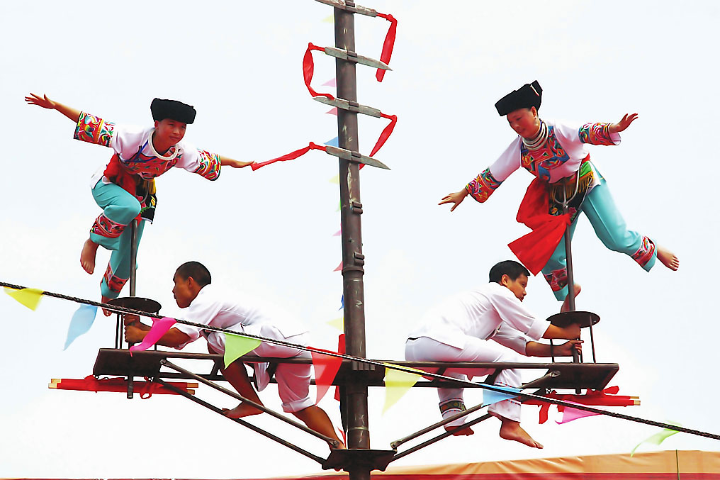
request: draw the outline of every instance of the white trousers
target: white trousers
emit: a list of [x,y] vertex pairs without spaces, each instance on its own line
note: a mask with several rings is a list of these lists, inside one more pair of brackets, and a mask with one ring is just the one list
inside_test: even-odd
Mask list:
[[[467,335],[464,348],[460,349],[426,337],[410,340],[406,342],[405,358],[409,361],[473,362],[517,362],[517,355],[512,351],[492,342]],[[515,421],[520,421],[521,403],[513,398],[493,404],[488,409],[489,413]],[[466,380],[475,376],[485,376],[494,373],[495,369],[481,368],[448,368],[443,375],[462,380]],[[521,387],[520,371],[512,369],[505,369],[500,372],[495,381],[495,385]],[[463,388],[438,388],[438,395],[440,405],[453,401],[463,402]],[[465,423],[466,416],[448,424],[448,426],[458,426]],[[449,410],[443,413],[444,418],[457,414],[459,410]]]

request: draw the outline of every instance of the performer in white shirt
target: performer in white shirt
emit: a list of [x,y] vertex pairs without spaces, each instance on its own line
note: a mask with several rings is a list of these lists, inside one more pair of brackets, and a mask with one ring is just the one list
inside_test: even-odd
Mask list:
[[141,127],[118,125],[52,100],[46,96],[31,94],[24,99],[30,104],[57,111],[76,123],[74,139],[111,148],[115,151],[107,166],[100,168],[91,178],[90,186],[95,202],[104,210],[91,226],[89,238],[85,241],[81,254],[81,265],[88,274],[94,273],[97,248],[101,245],[112,252],[108,266],[101,282],[102,303],[118,297],[130,274],[130,229],[125,229],[136,217],[139,221],[136,246],[138,248],[144,227],[144,220],[153,221],[156,200],[154,179],[174,167],[179,167],[213,181],[219,177],[221,165],[240,169],[252,163],[239,161],[198,149],[183,140],[187,125],[194,122],[196,112],[193,107],[175,100],[154,99],[151,104],[151,111],[154,122],[154,127]]
[[[173,292],[177,305],[185,311],[185,319],[192,322],[251,334],[304,346],[309,345],[309,334],[306,328],[289,313],[279,307],[259,301],[237,292],[232,293],[232,300],[220,296],[211,284],[211,275],[207,268],[198,262],[186,262],[178,268],[173,278],[174,283]],[[296,416],[310,428],[341,443],[328,416],[310,397],[311,364],[279,363],[275,374],[283,410]],[[157,344],[180,349],[202,336],[207,339],[209,352],[221,354],[225,352],[225,336],[223,332],[204,331],[190,325],[176,324],[160,340]],[[263,404],[251,383],[244,365],[239,359],[226,367],[221,368],[224,377],[243,397],[261,405]],[[293,358],[312,358],[308,351],[263,341],[251,354],[262,357]],[[140,343],[151,328],[139,322],[138,317],[127,315],[125,322],[125,340],[131,343]],[[263,412],[248,404],[242,403],[236,407],[225,411],[227,417],[238,418],[259,414]],[[263,379],[263,370],[255,369],[260,391],[267,385],[267,378]]]
[[[521,303],[525,296],[529,272],[523,265],[510,259],[499,263],[490,270],[490,283],[454,295],[429,310],[420,323],[409,335],[406,345],[405,358],[410,361],[466,362],[516,362],[516,356],[507,347],[524,356],[551,356],[550,345],[534,341],[542,338],[571,340],[553,349],[554,356],[571,356],[573,350],[581,351],[580,335],[580,327],[575,324],[562,328],[552,325],[529,312]],[[489,407],[489,412],[501,420],[500,436],[505,439],[517,441],[535,448],[544,448],[520,426],[520,402],[512,399],[495,403]],[[462,387],[438,388],[439,404],[443,419],[465,410]],[[449,368],[444,375],[464,380],[469,376],[485,376],[493,373],[495,369],[461,369]],[[495,385],[521,387],[521,380],[518,370],[504,369],[496,378]],[[445,425],[449,429],[464,425],[464,417]],[[474,431],[470,427],[457,431],[455,435],[471,435]],[[495,345],[486,340],[493,340],[502,346]]]

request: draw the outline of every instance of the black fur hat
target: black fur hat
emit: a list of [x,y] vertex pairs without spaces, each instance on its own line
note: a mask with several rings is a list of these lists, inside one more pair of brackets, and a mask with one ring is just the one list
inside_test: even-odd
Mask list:
[[542,89],[539,83],[535,80],[530,84],[526,84],[506,95],[497,102],[495,106],[500,116],[504,116],[513,111],[523,108],[529,108],[534,107],[539,110],[542,99]]
[[196,115],[196,111],[193,106],[174,100],[154,98],[151,104],[151,112],[154,121],[161,121],[165,119],[169,119],[188,124],[193,124]]

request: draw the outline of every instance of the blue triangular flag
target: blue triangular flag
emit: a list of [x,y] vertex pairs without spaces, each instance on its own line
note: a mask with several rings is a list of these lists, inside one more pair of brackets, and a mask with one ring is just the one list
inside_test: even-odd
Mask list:
[[340,310],[344,309],[344,295],[341,295],[341,307],[338,309]]
[[73,315],[69,328],[64,350],[66,350],[71,343],[78,337],[86,333],[91,327],[94,321],[97,311],[97,307],[92,305],[82,304]]
[[500,389],[507,393],[498,392],[493,390],[483,389],[483,405],[488,406],[498,402],[510,399],[515,398],[520,391],[519,389],[508,387],[503,387],[494,385],[495,388]]
[[339,146],[339,139],[340,138],[336,137],[323,144],[326,145],[337,147]]

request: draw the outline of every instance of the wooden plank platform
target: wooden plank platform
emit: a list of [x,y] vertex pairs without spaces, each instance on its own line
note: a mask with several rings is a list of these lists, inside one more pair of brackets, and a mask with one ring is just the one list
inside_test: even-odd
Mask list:
[[[533,387],[561,390],[566,389],[587,389],[600,390],[606,387],[619,369],[619,365],[612,363],[575,363],[567,362],[545,363],[518,363],[440,362],[415,362],[373,359],[372,361],[426,370],[440,373],[446,368],[480,368],[501,369],[512,368],[528,370],[539,370],[538,378],[549,372],[557,372],[556,376],[546,378],[541,384]],[[92,373],[97,376],[108,375],[143,377],[159,377],[165,379],[190,378],[176,372],[168,372],[161,369],[161,360],[183,360],[184,366],[190,361],[197,361],[196,368],[186,368],[203,377],[213,380],[223,380],[215,367],[216,362],[222,362],[222,355],[216,355],[157,350],[130,353],[128,349],[100,349]],[[385,369],[381,366],[344,359],[341,367],[334,381],[334,385],[345,385],[350,382],[357,382],[359,373],[364,374],[364,379],[369,386],[384,386]],[[311,363],[311,359],[286,359],[246,356],[241,359],[248,363],[266,362],[277,363]],[[421,380],[415,385],[421,387],[438,387],[443,381],[434,380]]]

